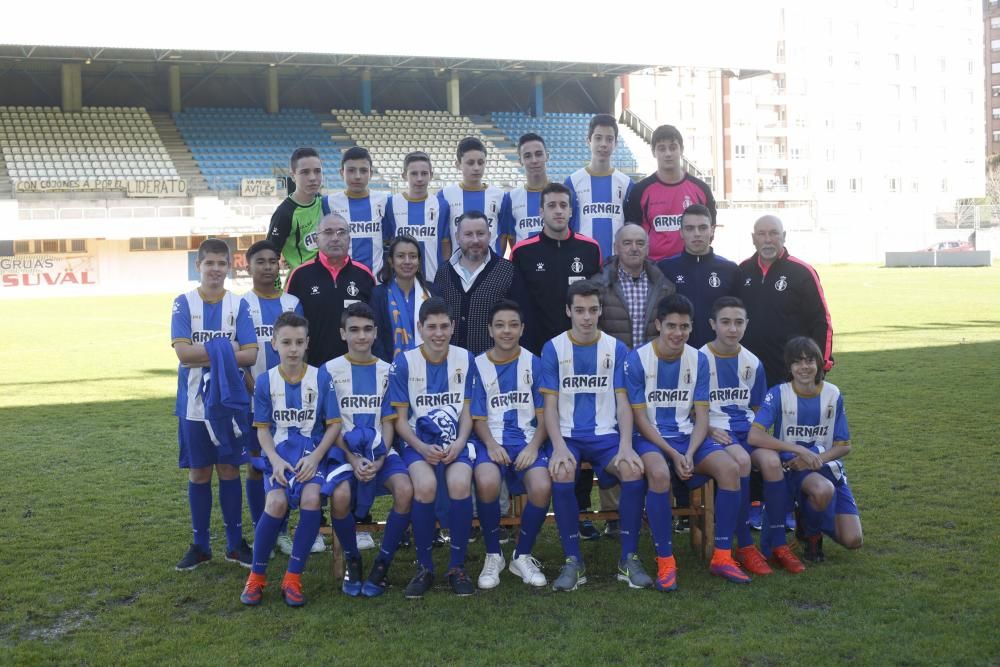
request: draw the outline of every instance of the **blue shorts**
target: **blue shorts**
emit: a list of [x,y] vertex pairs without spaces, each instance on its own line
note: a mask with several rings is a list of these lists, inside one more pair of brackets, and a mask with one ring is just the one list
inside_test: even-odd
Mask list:
[[600,488],[610,488],[619,483],[618,478],[607,471],[607,469],[619,451],[619,442],[620,438],[618,434],[610,434],[583,438],[576,438],[568,437],[564,438],[566,445],[577,461],[577,470],[579,470],[580,464],[585,461],[590,463],[597,477]]
[[[475,464],[476,452],[474,443],[471,438],[466,445],[456,458],[450,465],[457,463],[462,463],[472,468]],[[421,461],[427,462],[425,458],[414,448],[408,445],[404,444],[400,453],[404,463],[407,468],[414,463]]]
[[[252,427],[246,437],[246,451],[252,455],[260,455],[261,451],[261,447],[259,441],[258,432],[257,428]],[[251,414],[251,425],[253,422]]]
[[178,439],[179,447],[178,468],[201,468],[219,464],[238,466],[249,461],[245,451],[239,453],[222,456],[218,455],[218,449],[213,443],[204,422],[178,418]]
[[301,498],[301,494],[305,487],[310,484],[314,484],[321,487],[326,479],[322,467],[315,474],[312,479],[304,483],[290,482],[288,487],[283,486],[275,482],[270,474],[264,474],[264,484],[265,494],[275,490],[279,490],[284,492],[287,500],[289,510],[297,509]]
[[489,464],[499,467],[502,474],[512,495],[520,495],[526,493],[524,482],[525,474],[530,470],[536,468],[542,468],[547,470],[551,454],[551,445],[547,442],[543,443],[533,464],[524,470],[515,470],[514,462],[519,454],[523,451],[526,445],[509,446],[505,447],[507,454],[511,461],[510,465],[501,467],[490,459],[487,447],[476,439],[476,466]]
[[[701,487],[711,479],[710,475],[694,474],[687,480],[681,480],[674,471],[672,462],[661,449],[643,437],[637,435],[633,441],[633,446],[637,454],[641,456],[648,453],[657,453],[664,457],[671,469],[674,484],[682,484],[688,488],[693,489]],[[693,461],[696,467],[713,452],[725,452],[725,448],[707,436],[695,453]],[[664,438],[669,445],[682,455],[686,454],[690,444],[690,437],[686,435]]]
[[752,454],[753,448],[748,443],[748,432],[738,432],[727,430],[726,432],[732,440],[732,445],[739,445],[745,450],[747,454]]
[[815,472],[823,476],[834,484],[835,492],[832,500],[824,511],[821,526],[822,531],[831,537],[836,538],[835,527],[835,515],[859,515],[859,511],[854,497],[847,480],[846,474],[841,474],[838,479],[828,465],[824,465],[819,471],[786,471],[785,478],[790,492],[795,500],[800,503],[806,502],[802,494],[801,486],[808,475]]

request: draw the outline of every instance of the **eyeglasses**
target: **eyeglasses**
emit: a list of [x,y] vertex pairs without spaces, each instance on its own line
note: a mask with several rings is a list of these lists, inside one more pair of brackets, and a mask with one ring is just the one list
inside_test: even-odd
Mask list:
[[339,238],[344,237],[349,235],[349,230],[341,228],[337,229],[326,228],[320,232],[320,235],[328,237],[333,236]]

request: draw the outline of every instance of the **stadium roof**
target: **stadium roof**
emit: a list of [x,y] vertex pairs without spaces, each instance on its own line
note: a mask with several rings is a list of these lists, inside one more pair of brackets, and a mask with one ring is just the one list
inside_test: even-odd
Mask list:
[[602,63],[492,59],[480,58],[345,54],[337,53],[278,52],[128,48],[81,46],[0,45],[0,61],[45,61],[86,62],[101,61],[115,63],[161,63],[241,66],[322,67],[340,67],[377,70],[401,68],[442,72],[450,70],[475,72],[548,73],[587,75],[621,75],[652,67],[653,63]]
[[[775,61],[775,14],[752,3],[738,2],[670,3],[635,0],[627,4],[591,4],[586,12],[566,3],[545,3],[534,0],[507,0],[492,4],[453,0],[380,6],[367,3],[323,5],[223,0],[177,0],[159,5],[120,0],[107,0],[88,3],[61,3],[41,19],[39,6],[14,2],[0,23],[0,60],[47,60],[178,63],[438,69],[605,75],[623,74],[654,66],[694,66],[737,69],[770,69]],[[310,12],[298,18],[293,11],[306,6]]]

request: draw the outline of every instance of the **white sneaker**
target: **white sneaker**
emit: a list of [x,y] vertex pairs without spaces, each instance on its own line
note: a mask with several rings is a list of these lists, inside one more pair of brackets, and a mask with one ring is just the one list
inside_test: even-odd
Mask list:
[[506,565],[505,559],[502,554],[498,554],[486,553],[483,569],[478,579],[478,586],[482,589],[491,589],[498,586],[500,582],[499,575]]
[[356,537],[357,546],[359,550],[365,550],[374,549],[376,545],[374,540],[369,532],[357,532]]
[[512,559],[509,568],[510,572],[521,578],[523,582],[529,585],[537,587],[543,587],[547,585],[547,580],[540,568],[540,562],[529,554],[524,554]]
[[326,549],[326,544],[322,535],[322,534],[317,533],[316,537],[312,546],[309,552],[314,554],[318,553],[323,553]]
[[276,542],[277,547],[284,555],[289,556],[292,554],[293,546],[292,538],[286,533],[279,535]]

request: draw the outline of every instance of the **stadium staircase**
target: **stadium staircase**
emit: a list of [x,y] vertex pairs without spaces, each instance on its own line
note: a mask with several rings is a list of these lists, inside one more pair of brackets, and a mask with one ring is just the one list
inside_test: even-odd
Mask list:
[[341,154],[351,143],[332,140],[331,133],[322,125],[329,117],[321,117],[306,109],[284,109],[274,115],[256,108],[192,108],[172,116],[177,128],[188,147],[210,190],[217,192],[239,191],[242,178],[271,178],[287,175],[289,158],[296,148],[306,146],[315,148],[326,165],[324,189],[335,190],[345,187],[338,171]]
[[202,196],[211,194],[207,184],[190,151],[179,132],[169,113],[161,112],[150,112],[150,118],[177,171],[178,176],[186,181],[189,196]]
[[[520,112],[493,112],[490,117],[493,123],[515,145],[521,135],[528,132],[539,133],[544,139],[549,152],[548,173],[552,181],[561,181],[589,162],[590,154],[586,139],[591,114],[565,113],[548,113],[539,118]],[[636,159],[628,145],[620,144],[612,160],[613,166],[636,180],[644,175],[638,171]]]
[[402,185],[400,176],[403,158],[409,151],[422,150],[430,154],[435,178],[430,187],[435,188],[461,180],[461,176],[455,165],[457,144],[463,137],[474,136],[482,139],[488,151],[485,182],[507,188],[519,185],[523,181],[522,171],[511,152],[510,142],[497,131],[487,118],[456,117],[445,111],[387,110],[383,113],[364,114],[356,110],[334,108],[330,111],[356,144],[369,148],[378,177],[388,188],[398,192]]

